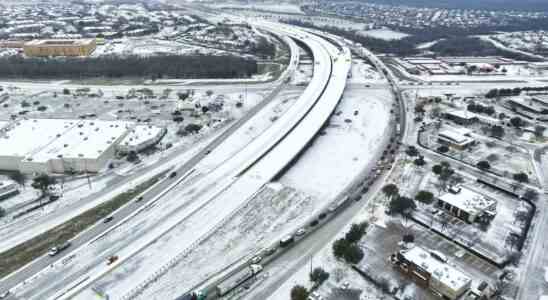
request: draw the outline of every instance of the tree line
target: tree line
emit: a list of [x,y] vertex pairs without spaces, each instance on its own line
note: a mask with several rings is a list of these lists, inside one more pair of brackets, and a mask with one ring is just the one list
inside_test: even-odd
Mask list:
[[529,92],[544,92],[548,91],[548,86],[543,86],[539,87],[522,87],[510,88],[492,89],[487,92],[485,96],[486,98],[490,98],[490,99],[499,97],[512,96],[516,96],[520,95],[522,91]]
[[492,43],[473,37],[453,37],[453,38],[441,40],[431,47],[430,50],[441,56],[501,56],[517,60],[532,61],[541,61],[541,58],[536,58],[516,52],[509,51],[497,48]]
[[47,58],[27,58],[16,56],[0,58],[0,77],[9,78],[19,77],[32,78],[79,78],[99,77],[118,78],[122,77],[181,78],[236,78],[249,77],[257,72],[257,62],[251,59],[228,55],[219,56],[193,55],[184,56],[176,55],[166,55],[149,57],[133,56],[122,57],[116,56],[109,56],[89,58],[71,57],[51,59]]
[[[288,19],[282,21],[290,24],[303,27],[317,29],[338,35],[363,45],[373,52],[393,54],[399,56],[408,56],[420,54],[422,50],[417,48],[418,44],[439,40],[439,42],[429,49],[438,55],[463,56],[502,56],[513,59],[529,61],[536,61],[540,60],[529,56],[514,52],[499,49],[487,41],[483,41],[477,38],[472,38],[467,36],[474,35],[489,34],[494,32],[494,28],[485,27],[469,28],[447,27],[442,26],[433,28],[423,28],[419,29],[407,28],[392,28],[395,30],[401,31],[411,35],[401,39],[387,40],[367,36],[355,30],[347,30],[332,26],[317,26],[309,22]],[[548,27],[548,19],[545,23],[541,23],[523,27],[536,27],[544,24]]]

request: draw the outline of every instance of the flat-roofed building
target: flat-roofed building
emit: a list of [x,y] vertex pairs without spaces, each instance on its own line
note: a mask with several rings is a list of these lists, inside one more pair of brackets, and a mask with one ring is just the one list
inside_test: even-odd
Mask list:
[[15,182],[11,180],[0,180],[0,200],[2,200],[10,197],[19,193],[18,184]]
[[478,121],[478,119],[476,115],[472,113],[465,110],[451,110],[444,113],[445,118],[446,118],[453,121],[458,124],[463,125],[469,125],[474,123]]
[[34,119],[17,122],[8,128],[4,135],[0,135],[0,170],[17,171],[29,174],[36,173],[99,172],[114,155],[119,143],[133,127],[134,123],[121,121],[75,120],[45,119]]
[[118,150],[122,153],[127,153],[132,151],[139,152],[156,144],[162,139],[167,131],[166,128],[149,125],[138,125],[133,128],[130,131],[125,137],[118,145]]
[[496,215],[497,211],[496,212],[497,203],[495,200],[488,198],[472,190],[465,187],[457,187],[453,189],[437,198],[436,205],[440,208],[456,217],[457,217],[469,223],[473,223],[481,218],[492,218]]
[[534,113],[536,114],[540,114],[546,111],[548,111],[548,107],[543,106],[538,100],[534,100],[534,98],[530,97],[523,97],[517,96],[509,99],[508,102],[512,107],[517,107],[528,112]]
[[403,249],[391,256],[392,263],[398,266],[401,272],[407,275],[419,285],[430,289],[442,295],[444,299],[454,300],[462,296],[466,291],[470,289],[472,281],[470,276],[461,271],[444,261],[444,257],[440,257],[437,251],[429,251],[418,246],[414,246],[409,249]]
[[470,137],[471,130],[464,128],[456,128],[452,127],[441,130],[438,134],[438,141],[441,143],[449,146],[456,149],[461,150],[465,149],[470,146],[475,144],[475,140]]
[[28,42],[23,45],[23,49],[26,56],[33,57],[67,56],[90,56],[96,48],[96,39],[63,40],[59,40],[56,39],[52,40],[35,40]]

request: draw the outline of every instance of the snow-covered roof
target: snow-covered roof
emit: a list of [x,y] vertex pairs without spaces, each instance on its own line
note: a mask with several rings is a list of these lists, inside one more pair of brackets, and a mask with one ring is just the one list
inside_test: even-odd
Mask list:
[[105,151],[117,143],[117,141],[127,133],[128,129],[132,123],[120,121],[111,121],[81,120],[62,135],[49,143],[49,144],[38,151],[26,157],[25,160],[37,162],[46,162],[52,159],[61,158],[79,158],[94,159],[98,157]]
[[531,110],[535,112],[539,113],[543,110],[541,108],[534,103],[531,97],[515,96],[517,97],[512,97],[512,98],[508,100],[513,103],[518,104]]
[[439,197],[440,200],[451,205],[451,206],[456,207],[461,210],[466,212],[471,215],[476,215],[487,210],[495,208],[496,201],[487,198],[480,194],[465,187],[461,187],[460,192],[454,193],[449,192]]
[[0,156],[11,156],[20,157],[28,155],[35,151],[44,147],[53,140],[62,135],[76,125],[77,121],[73,120],[34,119],[18,121],[10,128],[6,132],[0,139]]
[[465,145],[470,143],[474,141],[473,139],[465,135],[472,133],[471,132],[471,130],[461,127],[452,127],[442,130],[438,133],[438,136],[444,139],[448,139],[449,140],[453,143],[461,145]]
[[120,145],[130,147],[136,147],[157,137],[163,132],[163,128],[155,126],[149,125],[137,125],[132,129],[120,143]]
[[400,251],[401,255],[405,257],[408,261],[412,262],[428,272],[436,279],[447,287],[455,291],[460,290],[471,283],[471,278],[460,270],[431,256],[430,252],[420,247],[416,246],[410,249]]
[[0,130],[3,129],[8,126],[10,122],[6,121],[1,121],[0,119]]
[[446,112],[446,114],[451,115],[467,120],[475,118],[476,116],[475,114],[470,112],[466,110],[460,110],[454,109],[456,110],[450,110]]

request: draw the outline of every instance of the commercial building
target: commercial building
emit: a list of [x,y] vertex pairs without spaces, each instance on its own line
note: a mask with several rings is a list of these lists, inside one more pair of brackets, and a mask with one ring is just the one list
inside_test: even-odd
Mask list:
[[446,118],[458,124],[463,125],[469,125],[474,123],[478,121],[478,120],[477,116],[473,113],[463,110],[451,110],[444,113],[445,118]]
[[10,197],[19,193],[19,191],[17,183],[11,180],[0,180],[0,200],[2,200]]
[[89,56],[96,48],[96,39],[81,39],[79,40],[35,40],[28,42],[23,45],[23,49],[26,56],[33,57],[67,56]]
[[159,127],[150,125],[138,125],[133,128],[130,131],[123,140],[119,143],[118,150],[123,153],[127,153],[132,151],[139,152],[158,143],[164,136],[167,132],[166,128]]
[[63,134],[56,138],[40,149],[29,154],[19,163],[19,170],[23,173],[62,173],[99,172],[114,155],[116,150],[116,145],[125,137],[132,123],[116,121],[115,122],[107,121],[94,121],[84,120],[78,122]]
[[440,131],[438,134],[438,142],[456,149],[461,150],[468,148],[470,146],[475,144],[475,140],[470,137],[471,130],[464,128],[457,128],[451,127]]
[[116,146],[127,134],[133,123],[120,121],[105,121],[42,119],[30,119],[16,122],[7,127],[3,134],[0,134],[0,170],[13,171],[20,171],[24,173],[54,173],[77,172],[97,172],[103,168],[108,160],[113,157],[116,150]]
[[395,254],[391,255],[390,260],[395,266],[399,267],[400,271],[408,276],[419,285],[440,294],[445,299],[453,300],[458,298],[463,295],[466,291],[470,289],[472,281],[470,277],[461,271],[450,265],[446,261],[445,257],[436,251],[428,251],[416,245],[409,249],[402,249]]
[[496,214],[496,210],[497,202],[465,187],[455,187],[450,189],[450,191],[437,198],[436,205],[447,212],[469,223],[472,223],[482,218],[492,219]]
[[541,100],[538,100],[543,98],[537,96],[537,100],[531,97],[513,97],[508,100],[508,102],[511,107],[518,108],[534,114],[542,114],[540,113],[548,112],[548,107],[543,105],[542,104]]

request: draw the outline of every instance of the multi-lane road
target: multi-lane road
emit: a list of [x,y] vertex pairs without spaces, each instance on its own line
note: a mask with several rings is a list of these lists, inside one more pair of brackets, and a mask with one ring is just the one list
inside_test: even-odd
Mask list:
[[[214,217],[195,227],[181,242],[180,252],[188,251],[195,244],[213,231],[220,224],[275,176],[298,155],[321,128],[333,111],[343,93],[350,64],[350,53],[348,49],[340,49],[319,37],[291,27],[262,22],[256,25],[277,34],[299,40],[311,50],[314,58],[314,76],[298,101],[264,132],[229,157],[225,157],[218,162],[208,161],[209,155],[214,156],[215,146],[223,143],[222,139],[217,140],[179,170],[180,178],[163,181],[145,193],[143,202],[130,204],[121,210],[115,218],[121,222],[110,227],[99,224],[73,241],[73,250],[63,257],[55,258],[43,257],[2,282],[3,286],[12,289],[12,298],[39,299],[62,299],[76,296],[106,274],[115,271],[117,267],[130,263],[132,257],[142,251],[164,234],[199,212],[205,206],[215,201],[225,204]],[[125,298],[131,298],[143,286],[141,282],[127,282]],[[119,259],[109,266],[105,263],[107,258],[115,254]],[[238,130],[237,126],[232,130],[227,131],[225,137]],[[162,267],[171,260],[156,262]],[[299,55],[292,51],[292,58],[297,59]],[[290,69],[298,64],[292,59]],[[153,277],[156,272],[152,272],[147,278]],[[249,117],[240,123],[248,121]]]

